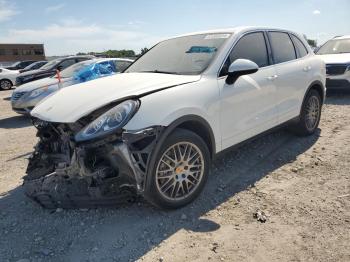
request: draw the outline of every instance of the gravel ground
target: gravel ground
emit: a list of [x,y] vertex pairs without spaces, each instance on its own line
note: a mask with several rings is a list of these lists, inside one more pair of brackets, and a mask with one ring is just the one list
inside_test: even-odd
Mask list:
[[208,183],[200,198],[192,204],[180,210],[169,212],[158,210],[143,202],[117,208],[84,210],[58,210],[54,212],[45,210],[25,197],[21,185],[27,162],[26,158],[36,142],[35,131],[27,118],[17,115],[11,111],[9,99],[11,91],[0,91],[0,236],[0,261],[160,261],[350,261],[350,94],[337,94],[329,97],[324,108],[320,128],[316,135],[306,138],[296,137],[285,131],[279,131],[252,142],[237,150],[225,154],[214,163]]

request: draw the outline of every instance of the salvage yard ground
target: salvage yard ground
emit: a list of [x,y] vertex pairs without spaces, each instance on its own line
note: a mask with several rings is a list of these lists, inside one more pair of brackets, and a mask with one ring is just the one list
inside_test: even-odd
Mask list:
[[[328,98],[324,107],[320,127],[316,135],[305,138],[296,137],[285,131],[279,131],[252,142],[239,149],[228,153],[214,163],[207,186],[199,199],[187,207],[176,211],[160,211],[143,202],[118,208],[83,210],[45,210],[25,197],[21,185],[27,162],[25,157],[29,156],[36,141],[35,132],[28,118],[17,115],[11,111],[9,98],[12,91],[0,91],[0,261],[190,261],[350,261],[350,94],[335,94]],[[267,221],[261,224],[253,215],[258,209],[267,215]]]

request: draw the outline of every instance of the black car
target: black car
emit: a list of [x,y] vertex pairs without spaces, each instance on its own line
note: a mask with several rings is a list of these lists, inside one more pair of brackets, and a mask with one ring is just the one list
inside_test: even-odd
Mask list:
[[32,60],[29,60],[25,61],[20,61],[15,63],[10,66],[4,68],[11,70],[18,70],[23,69],[28,66],[36,62],[37,61]]
[[21,73],[29,71],[38,69],[42,67],[44,65],[48,63],[48,61],[38,61],[36,62],[35,62],[29,65],[23,69],[19,70],[20,72]]
[[16,79],[16,86],[19,86],[25,83],[44,78],[52,76],[56,74],[57,70],[61,71],[70,66],[76,63],[95,58],[94,56],[71,56],[69,57],[59,58],[51,61],[46,64],[39,69],[21,73],[19,75]]

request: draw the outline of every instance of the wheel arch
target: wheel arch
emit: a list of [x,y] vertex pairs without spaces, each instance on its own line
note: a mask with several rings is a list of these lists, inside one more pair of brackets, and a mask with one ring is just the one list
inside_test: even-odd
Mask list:
[[11,79],[7,78],[2,78],[1,80],[0,78],[0,82],[3,81],[9,81],[12,85],[13,87],[13,81]]
[[[200,116],[196,115],[186,115],[178,118],[165,127],[158,140],[153,150],[148,166],[154,166],[156,161],[156,157],[161,149],[161,147],[165,140],[175,129],[180,128],[186,129],[193,132],[201,137],[206,144],[207,144],[210,155],[211,160],[214,159],[216,152],[216,147],[214,134],[212,128],[206,120]],[[149,186],[150,181],[149,176],[150,178],[150,172],[149,174],[151,168],[147,168],[144,184],[144,188]],[[200,132],[197,131],[200,130]]]
[[191,131],[201,137],[208,147],[211,157],[212,159],[215,155],[216,151],[216,145],[214,133],[210,125],[205,119],[200,116],[196,115],[187,115],[179,118],[175,120],[169,125],[166,128],[162,136],[164,139],[172,132],[177,128],[180,128],[185,129]]
[[316,90],[319,94],[320,95],[322,104],[323,104],[325,99],[325,95],[326,95],[324,86],[322,82],[318,80],[314,81],[310,84],[305,93],[303,99],[300,110],[300,114],[301,113],[302,108],[305,101],[307,95],[310,91],[311,90]]

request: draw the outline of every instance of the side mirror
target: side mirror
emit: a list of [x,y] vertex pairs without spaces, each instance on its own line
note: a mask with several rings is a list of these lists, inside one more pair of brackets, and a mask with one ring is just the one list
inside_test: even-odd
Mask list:
[[231,85],[241,76],[250,74],[254,73],[258,71],[259,67],[256,63],[250,60],[244,59],[237,59],[230,65],[228,71],[228,75],[226,79],[226,84]]
[[63,67],[64,66],[59,65],[58,67],[57,65],[57,70],[62,71]]

